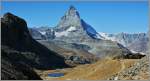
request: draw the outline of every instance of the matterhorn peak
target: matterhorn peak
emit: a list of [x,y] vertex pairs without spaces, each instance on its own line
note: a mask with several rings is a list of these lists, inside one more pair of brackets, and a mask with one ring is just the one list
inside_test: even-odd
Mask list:
[[103,39],[103,37],[99,35],[93,27],[85,22],[83,19],[81,19],[77,10],[74,6],[71,5],[67,12],[65,14],[61,19],[59,23],[55,29],[56,33],[55,32],[56,37],[65,37],[63,36],[67,37],[82,38],[86,39],[84,38],[90,39],[88,38],[97,39]]
[[65,28],[70,26],[74,26],[78,27],[82,25],[81,24],[80,21],[81,23],[80,19],[81,20],[78,12],[75,7],[71,5],[67,12],[65,14],[61,19],[58,25],[56,26],[59,27],[64,27],[62,28],[66,27]]
[[71,5],[69,9],[66,13],[66,15],[75,16],[80,17],[78,12],[76,8],[72,5]]

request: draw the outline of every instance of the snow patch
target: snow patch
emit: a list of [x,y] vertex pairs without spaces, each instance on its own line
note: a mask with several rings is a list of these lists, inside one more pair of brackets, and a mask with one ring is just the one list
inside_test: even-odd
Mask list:
[[55,32],[55,35],[56,37],[67,36],[69,32],[65,31],[61,32]]
[[70,26],[72,27],[70,27],[65,31],[59,32],[55,32],[55,36],[58,37],[64,36],[68,36],[68,34],[72,31],[78,30],[75,28],[77,27]]
[[77,30],[75,29],[77,28],[72,26],[70,27],[68,28],[70,29],[67,29],[68,32],[73,31]]

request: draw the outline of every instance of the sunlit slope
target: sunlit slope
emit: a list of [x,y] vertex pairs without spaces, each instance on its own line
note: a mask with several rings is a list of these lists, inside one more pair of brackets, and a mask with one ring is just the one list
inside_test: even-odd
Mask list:
[[65,72],[65,76],[58,78],[52,78],[48,77],[50,78],[47,77],[46,79],[51,80],[55,80],[53,79],[58,80],[105,80],[112,76],[113,75],[114,75],[130,67],[137,61],[139,60],[135,59],[128,59],[120,60],[104,59],[106,60],[101,60],[96,63],[92,64],[82,65],[76,67],[71,70],[68,70],[68,72]]

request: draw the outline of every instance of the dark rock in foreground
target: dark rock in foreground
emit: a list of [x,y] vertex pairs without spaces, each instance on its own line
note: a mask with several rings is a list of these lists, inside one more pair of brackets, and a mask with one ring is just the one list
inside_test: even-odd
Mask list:
[[[0,79],[5,80],[41,80],[41,79],[33,70],[33,69],[26,64],[24,64],[20,62],[16,62],[14,58],[10,58],[10,54],[13,56],[14,57],[16,57],[16,55],[22,59],[23,56],[20,54],[19,54],[15,52],[13,53],[8,54],[10,53],[5,52],[2,50],[2,54],[1,65],[2,72],[1,70],[1,76],[2,78]],[[11,51],[13,51],[12,49]]]
[[[56,53],[48,49],[34,40],[30,35],[25,20],[22,19],[10,13],[6,13],[1,20],[1,28],[2,32],[1,34],[2,38],[1,42],[2,44],[1,48],[2,52],[2,73],[2,79],[40,79],[32,69],[32,68],[41,69],[50,69],[67,67],[68,65],[65,64],[64,60],[65,59]],[[25,68],[26,67],[28,68]],[[19,75],[21,76],[18,76]]]

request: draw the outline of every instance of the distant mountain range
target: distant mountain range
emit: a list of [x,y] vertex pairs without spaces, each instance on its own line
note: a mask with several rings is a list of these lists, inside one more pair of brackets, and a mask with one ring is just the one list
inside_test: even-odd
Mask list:
[[148,34],[146,33],[135,33],[133,34],[125,33],[111,34],[99,32],[99,34],[105,38],[106,40],[110,40],[115,41],[121,44],[129,49],[133,52],[136,53],[134,52],[139,52],[144,54],[145,53],[148,51],[148,46],[147,48],[148,42]]
[[[107,33],[99,32],[99,36],[100,35],[102,39],[107,40],[109,40],[120,43],[121,44],[125,47],[126,47],[131,51],[134,53],[138,53],[138,52],[143,54],[147,53],[148,49],[147,45],[148,43],[148,34],[146,33],[133,33],[135,34],[125,33],[111,34]],[[45,33],[49,30],[47,30],[48,28],[46,28],[46,30],[43,26],[43,28],[37,28],[39,29],[35,28],[29,28],[36,31],[38,31],[37,35],[39,36],[34,36],[34,34],[32,34],[33,37],[38,40],[38,39],[41,40],[50,39],[48,40],[54,39],[55,35],[54,34],[48,35],[53,37],[46,38],[47,36]],[[39,30],[44,29],[41,31]],[[53,29],[51,28],[49,28],[49,29]],[[39,34],[41,35],[38,35]],[[37,38],[38,37],[40,38]]]

